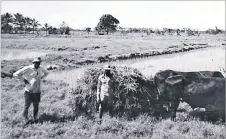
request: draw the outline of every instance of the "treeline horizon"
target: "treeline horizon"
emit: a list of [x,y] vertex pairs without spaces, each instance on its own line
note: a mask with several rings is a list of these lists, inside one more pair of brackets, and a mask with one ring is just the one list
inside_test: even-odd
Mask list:
[[[97,31],[98,33],[104,30],[108,35],[108,32],[113,32],[118,31],[130,33],[139,33],[143,32],[148,34],[157,32],[160,30],[162,30],[169,33],[172,32],[184,32],[188,30],[190,31],[199,32],[197,31],[203,32],[209,34],[213,34],[224,33],[225,31],[221,29],[218,29],[216,25],[214,29],[208,29],[204,31],[202,30],[187,28],[181,28],[183,29],[175,28],[170,28],[166,27],[161,29],[155,28],[149,27],[151,28],[124,27],[118,26],[119,22],[120,21],[117,22],[113,21],[110,25],[110,20],[114,19],[115,20],[117,21],[117,19],[113,17],[114,16],[108,14],[103,15],[100,19],[100,21],[95,28],[88,27],[80,29],[71,28],[64,20],[59,26],[60,27],[53,26],[47,23],[42,24],[38,23],[40,22],[34,18],[26,16],[20,13],[11,13],[7,12],[3,14],[1,14],[1,33],[4,34],[35,34],[36,31],[37,35],[39,31],[45,31],[47,35],[48,34],[65,34],[70,35],[70,31],[87,31],[85,32]],[[110,16],[110,19],[109,17],[105,16]],[[109,23],[109,25],[105,24]]]

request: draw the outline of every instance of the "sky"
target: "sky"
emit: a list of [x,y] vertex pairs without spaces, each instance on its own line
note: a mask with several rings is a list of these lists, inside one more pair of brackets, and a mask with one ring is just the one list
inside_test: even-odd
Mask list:
[[25,16],[32,17],[38,20],[42,24],[47,23],[53,26],[58,27],[64,21],[71,27],[75,29],[83,29],[87,27],[94,28],[97,24],[100,17],[104,14],[110,14],[119,20],[120,22],[119,26],[126,27],[149,28],[161,28],[165,27],[172,28],[184,28],[201,29],[215,28],[216,25],[220,29],[225,29],[225,1],[1,1],[1,14],[8,12],[11,13],[21,13]]

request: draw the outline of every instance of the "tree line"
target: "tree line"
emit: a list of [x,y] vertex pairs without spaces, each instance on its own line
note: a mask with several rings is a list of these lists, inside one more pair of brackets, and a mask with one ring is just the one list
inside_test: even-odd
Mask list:
[[[13,14],[7,12],[7,13],[1,15],[1,33],[8,34],[23,34],[32,33],[34,34],[35,32],[38,33],[38,30],[45,31],[47,35],[48,34],[67,34],[69,35],[71,30],[74,30],[71,28],[63,21],[59,28],[55,27],[52,26],[47,23],[46,23],[43,25],[40,24],[39,21],[34,18],[31,18],[19,13]],[[109,14],[106,14],[101,17],[99,22],[95,28],[95,32],[96,30],[100,36],[103,32],[106,32],[107,33],[116,31],[117,24],[119,24],[119,22],[116,18]],[[91,28],[89,27],[85,28],[85,29],[88,33],[91,32]]]
[[48,34],[67,34],[69,35],[71,30],[73,30],[63,21],[60,26],[61,27],[54,27],[46,23],[43,25],[40,24],[39,21],[34,18],[29,17],[25,16],[24,15],[19,13],[13,14],[7,12],[7,13],[1,15],[1,33],[8,34],[24,34],[33,33],[34,35],[35,31],[37,34],[39,30],[47,32],[45,33]]
[[[22,33],[26,34],[27,33],[35,33],[35,30],[38,34],[37,28],[41,27],[40,30],[45,31],[47,35],[48,34],[65,34],[70,35],[70,31],[74,30],[71,28],[63,21],[58,28],[52,26],[47,23],[46,22],[43,26],[34,18],[27,17],[19,13],[14,14],[6,13],[2,15],[1,16],[1,32],[6,34],[7,33],[16,33],[14,34]],[[114,17],[110,14],[103,14],[100,18],[98,23],[96,27],[93,29],[100,35],[110,34],[108,33],[118,31],[122,33],[122,34],[133,33],[147,33],[148,36],[151,33],[155,33],[160,35],[164,35],[166,33],[171,34],[176,32],[178,36],[181,33],[187,32],[190,36],[196,34],[200,34],[200,32],[199,31],[195,31],[188,28],[179,29],[163,28],[163,30],[156,29],[154,30],[150,28],[124,28],[117,25],[120,23],[118,19]],[[216,27],[214,28],[216,29],[209,29],[204,32],[204,33],[209,34],[217,34],[226,32],[223,30],[221,30]],[[91,31],[91,29],[92,28],[88,27],[83,30],[89,34]]]

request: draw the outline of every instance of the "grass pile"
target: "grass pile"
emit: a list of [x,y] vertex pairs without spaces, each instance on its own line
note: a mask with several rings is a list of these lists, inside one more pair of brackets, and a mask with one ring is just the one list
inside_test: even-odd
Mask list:
[[[149,80],[142,75],[138,70],[130,67],[124,66],[112,66],[113,70],[112,74],[112,78],[114,83],[113,106],[114,116],[120,116],[118,117],[124,116],[128,118],[133,118],[145,113],[149,115],[153,115],[155,111],[155,106],[157,99],[157,91],[155,88],[153,81]],[[92,116],[96,113],[96,94],[98,78],[103,72],[99,66],[94,68],[89,68],[85,71],[84,76],[77,80],[77,88],[70,93],[70,105],[76,115],[77,116],[81,115]]]

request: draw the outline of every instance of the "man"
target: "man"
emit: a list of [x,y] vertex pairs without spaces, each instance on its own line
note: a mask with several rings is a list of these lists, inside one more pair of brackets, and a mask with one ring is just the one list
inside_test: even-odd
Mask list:
[[28,116],[28,110],[32,102],[33,104],[33,118],[34,122],[37,122],[37,117],[38,113],[39,105],[41,94],[41,79],[44,79],[48,74],[47,70],[40,66],[41,62],[41,58],[36,58],[31,62],[34,64],[25,67],[17,71],[13,74],[13,77],[16,77],[25,82],[25,91],[24,95],[25,99],[25,105],[23,114],[26,123],[29,121]]
[[98,80],[97,89],[97,102],[99,105],[99,118],[102,119],[103,113],[104,111],[108,110],[110,116],[112,117],[113,115],[113,96],[114,90],[112,77],[111,70],[112,70],[109,65],[106,65],[104,68],[104,72],[103,74],[99,76]]

